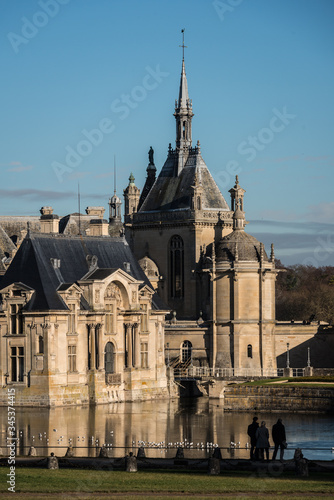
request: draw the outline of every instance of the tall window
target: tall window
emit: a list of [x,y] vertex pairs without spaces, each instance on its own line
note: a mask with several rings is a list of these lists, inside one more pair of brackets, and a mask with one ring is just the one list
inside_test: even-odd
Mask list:
[[190,341],[184,341],[182,345],[182,350],[181,355],[182,363],[184,363],[191,359],[192,355],[192,345]]
[[148,330],[148,308],[147,304],[141,304],[140,309],[142,310],[141,321],[141,331],[143,332],[147,332]]
[[169,255],[170,271],[170,298],[182,298],[184,295],[184,246],[183,241],[181,237],[176,235],[171,238],[170,243]]
[[114,331],[113,317],[114,311],[114,305],[110,303],[106,303],[105,306],[106,310],[105,319],[105,333],[113,333]]
[[146,342],[142,342],[140,345],[141,364],[141,368],[148,368],[148,343]]
[[252,346],[250,343],[247,347],[247,354],[248,358],[252,358],[253,357],[252,352]]
[[24,348],[22,347],[11,347],[11,351],[10,355],[11,359],[11,381],[16,382],[21,382],[23,381],[24,369]]
[[69,304],[69,308],[68,325],[68,333],[75,333],[75,304]]
[[68,348],[68,371],[71,372],[76,372],[76,346],[72,345],[69,345]]
[[10,307],[10,334],[18,334],[23,333],[23,327],[22,316],[21,312],[22,306],[21,304],[11,304]]
[[105,372],[106,374],[111,373],[115,373],[115,351],[114,346],[112,342],[108,342],[105,347]]
[[38,350],[39,354],[43,354],[44,352],[44,340],[42,335],[39,336],[38,346]]

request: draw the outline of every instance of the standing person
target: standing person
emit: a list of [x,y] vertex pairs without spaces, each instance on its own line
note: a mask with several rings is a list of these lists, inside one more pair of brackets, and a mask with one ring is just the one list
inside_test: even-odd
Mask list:
[[280,417],[277,421],[277,423],[273,425],[272,430],[272,436],[275,446],[274,452],[273,455],[272,460],[275,460],[278,450],[279,447],[280,449],[280,460],[282,463],[284,454],[284,450],[286,446],[286,438],[285,427],[282,423],[282,419]]
[[267,462],[269,459],[269,446],[270,448],[269,439],[269,432],[267,428],[266,429],[266,425],[265,421],[261,421],[261,426],[257,429],[256,434],[256,446],[259,451],[259,457],[263,462],[264,460],[264,452],[265,450]]
[[[254,460],[258,459],[258,455],[256,447],[256,432],[259,427],[258,421],[258,417],[254,416],[256,417],[253,417],[253,421],[248,427],[247,433],[250,438],[251,442],[250,455],[250,460]],[[255,454],[254,452],[255,449]]]

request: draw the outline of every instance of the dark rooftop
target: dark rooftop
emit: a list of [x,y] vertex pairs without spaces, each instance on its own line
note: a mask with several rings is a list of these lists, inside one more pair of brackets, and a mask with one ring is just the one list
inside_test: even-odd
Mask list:
[[[30,310],[63,310],[67,308],[57,291],[60,285],[62,290],[81,279],[92,269],[92,275],[97,279],[103,279],[113,270],[120,268],[124,271],[124,263],[128,261],[130,265],[128,273],[136,279],[143,281],[152,288],[145,274],[134,257],[125,239],[121,238],[82,236],[70,236],[30,233],[23,241],[10,266],[0,283],[1,289],[15,282],[21,282],[33,288],[36,292],[26,308]],[[153,306],[157,309],[168,309],[156,293],[153,298]],[[95,261],[97,257],[97,269],[90,268],[91,261]],[[54,266],[55,258],[58,264]]]

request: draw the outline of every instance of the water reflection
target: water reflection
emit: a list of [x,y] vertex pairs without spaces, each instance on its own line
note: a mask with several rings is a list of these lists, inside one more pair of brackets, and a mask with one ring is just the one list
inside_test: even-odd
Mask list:
[[[223,458],[249,458],[247,427],[253,415],[249,413],[225,413],[218,400],[199,399],[121,403],[99,406],[94,408],[84,407],[45,409],[35,408],[16,409],[16,426],[18,439],[18,454],[27,454],[30,446],[35,446],[39,455],[46,455],[52,451],[59,456],[64,455],[69,444],[75,447],[75,456],[95,456],[104,443],[111,449],[110,456],[123,456],[130,451],[136,452],[138,447],[143,442],[150,448],[146,452],[147,457],[173,457],[180,443],[186,447],[185,456],[191,458],[206,458],[216,444],[222,449]],[[292,458],[294,449],[299,445],[307,458],[330,460],[334,459],[331,449],[334,445],[334,423],[331,415],[318,415],[261,413],[258,420],[265,420],[270,431],[278,416],[282,416],[286,429],[289,448],[284,455],[286,459]],[[1,447],[5,449],[7,432],[7,408],[0,408],[1,434]],[[326,451],[316,451],[315,448],[327,448]],[[231,448],[231,442],[236,444]]]

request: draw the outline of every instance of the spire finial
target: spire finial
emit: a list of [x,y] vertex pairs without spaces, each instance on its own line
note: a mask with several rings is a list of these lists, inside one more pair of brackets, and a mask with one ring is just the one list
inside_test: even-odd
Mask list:
[[129,185],[134,185],[134,181],[135,179],[132,172],[131,173],[129,177]]
[[184,49],[188,47],[184,45],[184,35],[185,29],[183,29],[181,30],[182,36],[182,45],[178,46],[181,47],[182,47],[183,51],[183,62],[184,60]]
[[116,155],[114,155],[114,195],[116,195]]
[[275,262],[274,246],[273,242],[271,245],[271,254],[270,256],[271,262]]

